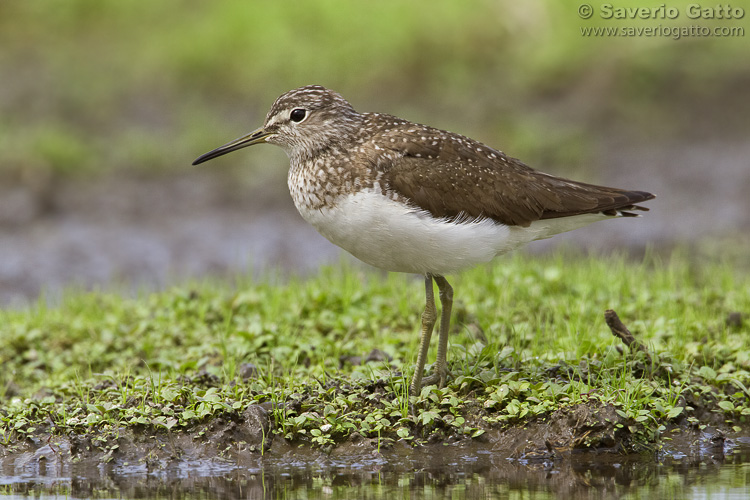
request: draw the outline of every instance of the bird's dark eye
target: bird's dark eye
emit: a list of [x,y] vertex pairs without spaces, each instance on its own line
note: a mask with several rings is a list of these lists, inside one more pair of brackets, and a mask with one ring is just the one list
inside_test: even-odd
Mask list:
[[307,111],[304,109],[300,108],[296,108],[291,111],[290,117],[291,121],[296,122],[301,122],[306,116]]

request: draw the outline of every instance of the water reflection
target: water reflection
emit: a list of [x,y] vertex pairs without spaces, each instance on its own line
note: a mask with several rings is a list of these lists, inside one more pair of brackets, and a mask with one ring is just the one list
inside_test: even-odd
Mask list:
[[449,498],[484,499],[615,499],[646,498],[741,499],[750,498],[750,440],[737,440],[728,454],[706,454],[699,457],[663,455],[620,456],[584,454],[557,460],[509,460],[489,451],[475,452],[452,448],[423,450],[393,449],[380,454],[352,457],[308,456],[289,451],[282,456],[258,458],[249,464],[219,460],[153,464],[116,462],[92,467],[84,464],[57,464],[49,460],[3,459],[0,463],[0,494],[41,498],[135,498],[206,499],[315,498],[328,499],[351,498],[367,499],[400,498],[433,499]]

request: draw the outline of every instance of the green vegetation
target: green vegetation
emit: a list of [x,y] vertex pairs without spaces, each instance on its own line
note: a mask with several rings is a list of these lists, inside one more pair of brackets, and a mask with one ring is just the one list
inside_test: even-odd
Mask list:
[[[422,306],[421,283],[408,277],[347,266],[323,269],[318,276],[281,283],[272,277],[257,281],[242,278],[233,289],[215,284],[200,283],[134,298],[98,293],[69,293],[59,306],[0,312],[0,444],[11,445],[35,434],[94,434],[104,448],[122,428],[199,433],[216,417],[234,418],[255,402],[268,404],[273,416],[272,432],[290,442],[326,447],[358,434],[387,444],[399,439],[417,443],[436,437],[477,437],[489,430],[545,418],[558,409],[582,404],[613,407],[618,415],[617,432],[630,450],[654,443],[673,426],[704,426],[709,419],[729,427],[746,425],[750,410],[750,340],[746,315],[750,308],[750,280],[724,263],[702,260],[699,266],[680,252],[665,260],[648,255],[642,264],[618,257],[585,259],[567,253],[543,258],[516,256],[458,276],[452,280],[457,293],[449,358],[454,377],[446,388],[425,387],[419,395],[406,394],[418,343],[418,319]],[[631,354],[609,332],[601,313],[614,308],[633,333],[651,349],[653,364],[643,353]]]

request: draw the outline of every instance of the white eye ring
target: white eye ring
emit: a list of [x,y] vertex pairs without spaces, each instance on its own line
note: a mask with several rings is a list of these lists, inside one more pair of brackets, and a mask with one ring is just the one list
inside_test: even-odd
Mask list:
[[308,113],[306,109],[300,108],[294,108],[290,113],[290,119],[292,122],[299,123],[303,121],[307,118]]

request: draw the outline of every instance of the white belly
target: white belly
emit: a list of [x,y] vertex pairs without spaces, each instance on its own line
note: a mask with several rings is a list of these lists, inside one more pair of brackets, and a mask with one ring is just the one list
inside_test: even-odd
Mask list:
[[297,205],[301,216],[330,241],[366,263],[388,271],[442,275],[488,262],[498,255],[515,249],[531,241],[548,237],[609,217],[599,214],[592,214],[533,222],[530,227],[507,226],[485,219],[457,223],[432,217],[429,213],[390,199],[373,190],[362,191],[339,198],[334,207],[311,210]]

